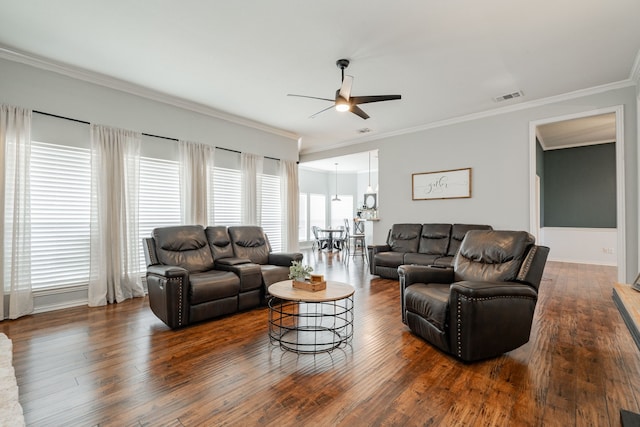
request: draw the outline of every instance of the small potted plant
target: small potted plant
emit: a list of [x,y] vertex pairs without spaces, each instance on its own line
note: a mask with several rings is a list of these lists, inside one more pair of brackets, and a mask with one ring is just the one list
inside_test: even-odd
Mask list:
[[296,281],[303,282],[308,278],[310,273],[314,270],[310,265],[304,265],[299,261],[293,261],[290,267],[290,272],[288,277]]

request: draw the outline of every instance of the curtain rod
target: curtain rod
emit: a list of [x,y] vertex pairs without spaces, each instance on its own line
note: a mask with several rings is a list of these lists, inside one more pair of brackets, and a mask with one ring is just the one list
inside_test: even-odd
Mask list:
[[[91,123],[86,121],[72,118],[68,117],[40,111],[32,110],[32,112],[43,115],[61,119],[75,122],[90,125]],[[142,132],[141,135],[152,137],[179,142],[179,140],[175,138],[156,135]],[[241,154],[243,153],[237,150],[221,147],[216,146],[213,148],[236,153]],[[279,161],[282,159],[266,156],[264,158],[277,161]]]

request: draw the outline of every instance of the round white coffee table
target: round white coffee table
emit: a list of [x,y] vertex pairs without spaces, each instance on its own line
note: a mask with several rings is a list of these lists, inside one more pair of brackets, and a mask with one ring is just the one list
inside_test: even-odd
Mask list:
[[350,285],[341,282],[327,281],[326,289],[318,291],[309,291],[293,288],[291,279],[272,284],[268,290],[273,297],[268,301],[269,313],[269,336],[272,344],[279,345],[282,349],[298,353],[307,353],[312,354],[330,351],[350,343],[353,337],[354,295],[355,289]]

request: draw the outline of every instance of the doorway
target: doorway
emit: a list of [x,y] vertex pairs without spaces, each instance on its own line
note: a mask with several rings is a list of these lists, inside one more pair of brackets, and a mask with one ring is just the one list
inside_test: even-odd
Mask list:
[[[615,143],[615,235],[610,247],[603,247],[602,251],[609,254],[615,250],[618,275],[618,281],[625,283],[626,279],[626,257],[624,179],[624,145],[623,122],[623,106],[618,106],[569,115],[551,118],[530,122],[530,231],[538,237],[538,243],[545,245],[546,241],[541,212],[541,207],[544,203],[544,198],[541,193],[538,174],[537,149],[537,141],[540,136],[540,130],[546,126],[564,123],[576,124],[585,119],[601,120],[608,115],[615,118],[612,132]],[[592,144],[606,142],[608,141],[591,141]]]

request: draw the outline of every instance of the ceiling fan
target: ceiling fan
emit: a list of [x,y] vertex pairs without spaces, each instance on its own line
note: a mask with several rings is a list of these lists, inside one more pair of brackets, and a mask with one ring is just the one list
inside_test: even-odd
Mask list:
[[336,92],[335,99],[323,98],[303,95],[289,94],[286,96],[291,96],[316,99],[333,102],[335,104],[310,116],[310,118],[314,118],[321,113],[335,107],[336,111],[350,111],[365,120],[370,116],[362,110],[358,105],[368,103],[378,102],[392,100],[401,99],[401,95],[384,95],[362,96],[351,96],[351,89],[353,81],[353,76],[345,75],[344,71],[348,66],[350,62],[348,59],[340,59],[336,61],[337,67],[341,70],[342,76],[342,81],[341,86]]

